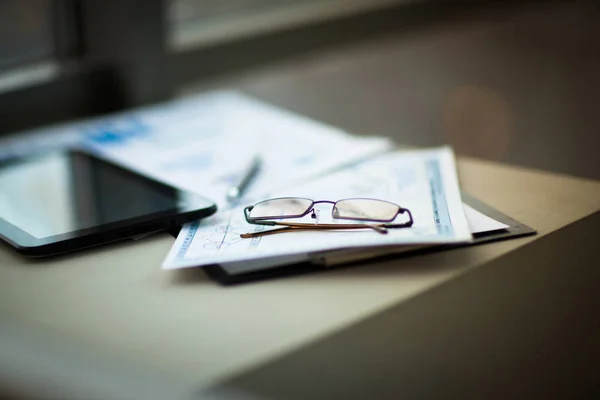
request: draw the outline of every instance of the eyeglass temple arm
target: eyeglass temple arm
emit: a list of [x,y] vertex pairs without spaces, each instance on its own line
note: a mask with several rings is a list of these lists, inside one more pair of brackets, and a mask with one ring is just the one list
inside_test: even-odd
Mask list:
[[[284,224],[273,221],[259,221],[251,220],[248,215],[248,212],[252,210],[254,206],[249,206],[244,209],[245,218],[248,223],[258,223],[266,225],[273,225],[285,226],[282,228],[267,231],[253,232],[239,235],[243,238],[250,238],[273,234],[288,232],[296,230],[304,230],[335,229],[345,229],[341,226],[336,225],[335,227],[326,225],[317,225],[291,224]],[[401,208],[397,214],[403,214],[406,212],[408,215],[409,221],[401,224],[386,224],[382,227],[391,228],[398,228],[411,227],[414,223],[413,217],[409,209]],[[374,227],[372,226],[364,226],[363,224],[362,228]],[[357,226],[353,228],[359,227]]]
[[275,225],[282,227],[276,229],[239,234],[241,238],[250,238],[274,234],[294,231],[321,230],[342,230],[365,229],[372,229],[379,233],[384,234],[388,232],[385,226],[380,225],[358,224],[347,225],[329,224],[312,224],[276,223]]

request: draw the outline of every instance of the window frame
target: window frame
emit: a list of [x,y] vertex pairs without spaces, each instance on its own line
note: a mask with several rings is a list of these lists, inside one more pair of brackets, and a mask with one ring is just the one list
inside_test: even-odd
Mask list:
[[130,0],[108,1],[86,0],[54,0],[55,12],[54,19],[57,23],[55,56],[61,70],[55,79],[0,94],[0,135],[48,124],[112,112],[168,99],[184,86],[243,69],[269,63],[352,41],[361,40],[384,32],[430,21],[487,2],[476,0],[449,1],[437,0],[408,1],[404,0],[383,2],[376,8],[265,32],[179,51],[173,51],[168,48],[167,5],[164,0]]

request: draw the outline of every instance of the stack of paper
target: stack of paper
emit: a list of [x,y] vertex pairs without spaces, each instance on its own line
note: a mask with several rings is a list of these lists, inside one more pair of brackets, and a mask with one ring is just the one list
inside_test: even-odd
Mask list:
[[[455,243],[463,243],[471,240],[473,231],[502,229],[506,226],[490,219],[470,208],[465,207],[474,227],[469,226],[461,199],[453,152],[448,146],[436,149],[392,152],[351,166],[298,186],[285,189],[273,193],[273,197],[297,196],[320,200],[337,200],[346,198],[365,197],[391,201],[411,210],[415,222],[412,228],[392,229],[385,235],[371,230],[349,231],[308,231],[285,233],[245,239],[239,237],[242,233],[260,231],[266,227],[247,223],[242,208],[222,212],[205,220],[185,226],[163,265],[164,269],[172,269],[219,264],[229,271],[238,272],[242,270],[246,272],[263,268],[305,261],[328,262],[328,254],[337,257],[343,256],[348,261],[365,255],[374,256],[383,252],[390,252],[392,247]],[[335,223],[326,207],[315,222]]]
[[[53,146],[77,145],[150,176],[198,193],[215,201],[221,210],[213,217],[185,226],[163,264],[165,270],[218,264],[230,272],[244,272],[304,261],[333,264],[426,245],[469,242],[474,232],[503,229],[508,227],[462,204],[453,151],[447,147],[425,150],[392,151],[393,145],[387,138],[359,137],[266,104],[235,92],[220,91],[97,119],[74,123],[31,133],[25,139],[3,140],[0,159]],[[226,200],[227,189],[240,180],[256,156],[262,159],[261,170],[239,205],[244,206],[273,197],[292,196],[331,201],[354,197],[366,197],[390,201],[410,210],[415,220],[412,228],[392,229],[384,235],[371,230],[345,231],[304,231],[243,239],[239,234],[266,229],[246,222],[242,207],[232,207]],[[331,218],[331,206],[325,207],[312,222],[339,223]],[[38,143],[32,150],[31,142]]]

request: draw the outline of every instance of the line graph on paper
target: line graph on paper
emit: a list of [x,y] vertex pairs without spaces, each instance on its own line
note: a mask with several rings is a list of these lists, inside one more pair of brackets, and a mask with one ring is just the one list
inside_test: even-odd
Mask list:
[[228,218],[222,218],[215,224],[210,224],[205,228],[196,232],[196,237],[204,242],[203,243],[202,247],[206,249],[218,250],[227,248],[243,240],[240,235],[248,230],[247,224],[239,222],[236,222],[231,211],[227,217]]

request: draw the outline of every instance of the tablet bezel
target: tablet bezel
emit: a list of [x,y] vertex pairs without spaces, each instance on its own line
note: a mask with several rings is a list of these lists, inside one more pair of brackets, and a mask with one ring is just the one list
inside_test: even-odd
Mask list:
[[50,236],[38,238],[0,217],[0,240],[23,255],[34,257],[44,257],[61,254],[154,232],[176,228],[188,222],[194,221],[214,214],[217,210],[216,204],[201,196],[153,179],[118,165],[88,152],[77,149],[66,149],[62,152],[78,152],[107,164],[127,175],[140,179],[163,188],[185,194],[186,202],[177,204],[174,208],[151,213],[143,215]]

